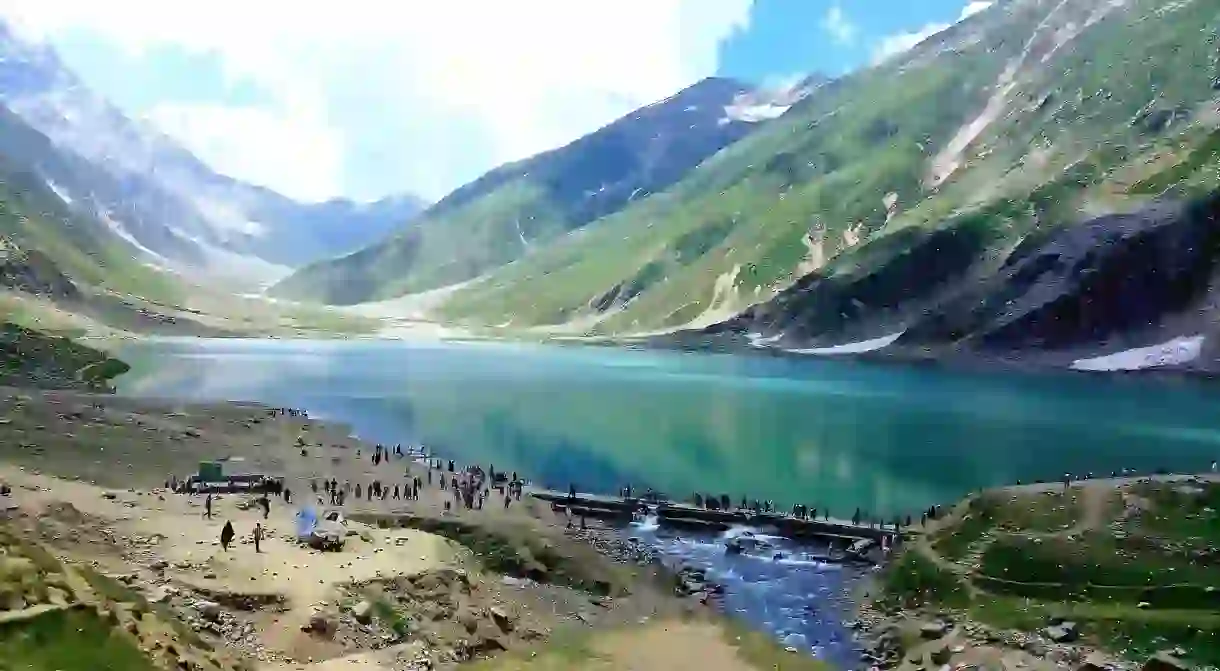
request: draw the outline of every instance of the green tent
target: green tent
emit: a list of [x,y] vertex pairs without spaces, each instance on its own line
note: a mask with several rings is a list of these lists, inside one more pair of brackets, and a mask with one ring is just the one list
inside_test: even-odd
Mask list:
[[220,462],[212,461],[205,461],[199,463],[199,479],[205,482],[216,482],[224,479],[222,465]]

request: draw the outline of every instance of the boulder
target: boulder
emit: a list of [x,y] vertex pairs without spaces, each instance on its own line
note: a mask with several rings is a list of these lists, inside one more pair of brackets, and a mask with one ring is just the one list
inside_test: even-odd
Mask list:
[[936,621],[923,624],[920,628],[920,633],[923,638],[932,640],[941,638],[947,634],[950,628],[950,624],[943,621]]
[[303,629],[304,631],[325,636],[333,636],[337,628],[337,624],[329,614],[322,612],[317,612],[310,616],[308,623]]
[[489,612],[493,621],[502,631],[510,631],[512,628],[512,621],[510,615],[502,609],[498,607],[490,607]]
[[1141,671],[1188,671],[1191,667],[1180,659],[1166,652],[1161,652],[1149,658],[1141,668]]
[[369,624],[372,619],[372,603],[367,600],[363,600],[352,609],[353,616],[360,624]]
[[213,601],[199,600],[194,605],[195,609],[199,612],[202,617],[210,621],[216,621],[220,619],[222,610],[221,605]]
[[1079,638],[1079,632],[1077,626],[1074,622],[1066,621],[1059,624],[1047,627],[1042,630],[1043,635],[1050,640],[1059,643],[1068,643],[1073,642]]

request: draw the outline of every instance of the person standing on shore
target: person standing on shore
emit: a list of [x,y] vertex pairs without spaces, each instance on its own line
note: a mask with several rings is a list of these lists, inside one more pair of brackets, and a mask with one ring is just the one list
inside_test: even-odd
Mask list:
[[232,524],[227,520],[220,534],[220,541],[223,550],[227,552],[234,538],[235,534]]
[[261,553],[261,542],[264,536],[264,530],[260,523],[256,523],[253,533],[253,541],[256,553]]
[[211,493],[208,493],[205,499],[205,516],[208,520],[212,519],[212,513],[213,497]]

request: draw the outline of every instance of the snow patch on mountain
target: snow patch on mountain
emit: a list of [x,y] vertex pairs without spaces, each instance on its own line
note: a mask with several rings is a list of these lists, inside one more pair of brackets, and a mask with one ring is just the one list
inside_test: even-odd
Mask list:
[[823,83],[821,79],[807,78],[797,81],[770,87],[764,87],[736,96],[732,103],[724,107],[724,117],[720,120],[721,124],[734,122],[755,123],[778,118],[788,111],[791,107],[810,95]]
[[46,183],[49,189],[66,204],[73,204],[73,199],[64,188],[63,189],[50,180],[47,180]]

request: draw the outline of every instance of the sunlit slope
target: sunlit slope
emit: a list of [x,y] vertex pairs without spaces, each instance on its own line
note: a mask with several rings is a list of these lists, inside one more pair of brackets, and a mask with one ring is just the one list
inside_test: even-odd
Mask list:
[[447,196],[391,239],[344,257],[308,265],[272,289],[273,295],[346,305],[432,289],[472,279],[540,249],[573,230],[671,186],[702,160],[754,130],[759,123],[730,118],[727,109],[747,88],[730,79],[712,78],[698,83],[669,98],[643,108],[565,146],[496,169]]
[[1165,192],[1196,193],[1215,183],[1217,160],[1210,131],[1220,122],[1216,34],[1220,8],[1208,2],[1014,0],[997,6],[937,36],[898,59],[827,85],[774,123],[712,157],[671,188],[569,234],[458,291],[442,309],[445,319],[512,328],[535,326],[586,334],[621,334],[706,326],[769,298],[799,278],[869,271],[869,265],[900,257],[928,236],[903,230],[966,226],[973,233],[951,248],[953,272],[944,271],[936,253],[883,291],[890,301],[918,292],[922,267],[934,271],[928,281],[974,277],[997,270],[1011,249],[1031,233],[1070,224],[1092,215],[1130,210]]

